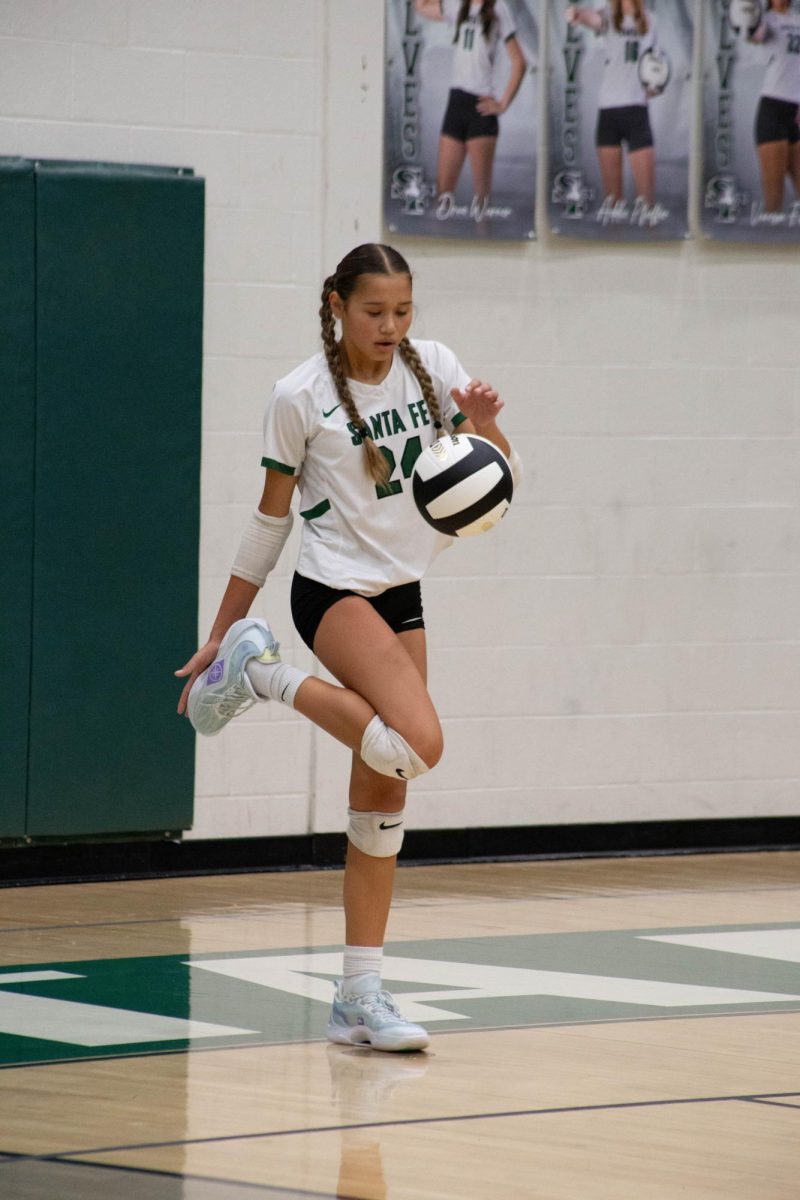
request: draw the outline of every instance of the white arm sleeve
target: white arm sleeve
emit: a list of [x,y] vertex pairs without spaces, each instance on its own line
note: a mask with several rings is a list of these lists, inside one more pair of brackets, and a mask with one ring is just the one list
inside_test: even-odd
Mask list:
[[243,532],[240,544],[230,573],[261,588],[264,584],[268,574],[275,566],[292,528],[293,516],[291,509],[284,518],[264,514],[257,509],[252,514]]

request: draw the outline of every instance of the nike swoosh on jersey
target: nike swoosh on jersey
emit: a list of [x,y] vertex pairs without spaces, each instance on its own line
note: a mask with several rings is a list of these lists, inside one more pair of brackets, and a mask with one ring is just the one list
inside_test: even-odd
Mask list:
[[404,823],[401,821],[393,824],[387,824],[384,822],[379,823],[379,828],[382,830],[387,830],[399,827]]
[[323,410],[322,414],[323,418],[327,418],[340,407],[342,402],[341,402],[333,408],[327,412]]

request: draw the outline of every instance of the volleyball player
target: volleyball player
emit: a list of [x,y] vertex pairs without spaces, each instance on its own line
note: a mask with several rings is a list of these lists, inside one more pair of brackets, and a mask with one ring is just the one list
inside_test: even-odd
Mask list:
[[[267,471],[262,497],[245,531],[208,641],[176,674],[188,678],[179,702],[197,731],[210,736],[256,702],[271,699],[287,703],[352,750],[344,893],[346,939],[343,976],[337,987],[327,1034],[333,1042],[366,1042],[383,1051],[418,1049],[428,1044],[425,1029],[404,1020],[381,984],[381,955],[392,892],[396,857],[402,843],[406,784],[437,764],[443,749],[441,726],[426,687],[426,641],[419,579],[449,540],[422,521],[410,491],[409,477],[416,457],[444,431],[479,432],[508,455],[517,474],[520,462],[496,424],[503,403],[491,385],[470,379],[452,352],[440,343],[407,339],[412,317],[412,279],[406,260],[393,248],[369,243],[352,250],[325,281],[320,310],[323,350],[277,383],[265,414],[263,463]],[[292,524],[290,504],[296,485],[301,493],[302,541],[291,593],[293,619],[304,641],[341,686],[328,683],[280,660],[277,644],[265,622],[246,618],[255,596],[276,563]]]
[[[477,214],[482,212],[490,198],[495,153],[499,131],[499,117],[507,110],[517,93],[525,74],[526,62],[516,36],[513,18],[504,0],[414,0],[417,14],[431,20],[447,22],[452,28],[454,49],[450,91],[440,136],[437,173],[437,191],[440,196],[454,193],[466,158],[470,163]],[[500,44],[505,45],[510,61],[510,76],[501,97],[495,97],[494,78]]]
[[604,38],[606,51],[605,65],[598,100],[599,108],[596,132],[596,145],[605,199],[616,202],[623,200],[623,145],[627,146],[628,158],[637,196],[652,206],[655,201],[655,163],[654,144],[648,108],[649,91],[643,87],[639,75],[639,62],[643,55],[657,46],[654,17],[645,10],[643,0],[614,0],[598,9],[568,5],[566,12],[567,23],[583,25]]
[[762,184],[763,203],[766,211],[779,213],[783,210],[785,177],[790,176],[796,196],[800,200],[800,77],[800,14],[791,10],[791,0],[772,0],[770,7],[751,36],[752,41],[766,44],[771,50],[756,113],[755,134]]

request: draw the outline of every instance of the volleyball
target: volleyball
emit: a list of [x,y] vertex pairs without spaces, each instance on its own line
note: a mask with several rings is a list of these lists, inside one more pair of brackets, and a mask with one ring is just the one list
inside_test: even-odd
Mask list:
[[741,38],[748,38],[757,28],[762,18],[762,5],[759,0],[730,0],[728,15],[729,22],[736,35]]
[[495,526],[509,508],[513,493],[513,480],[508,460],[494,444],[479,435],[457,433],[439,439],[423,451],[415,463],[412,478],[413,498],[422,517],[439,532],[455,537],[467,537],[486,532]]
[[661,93],[666,87],[669,81],[671,72],[669,61],[663,51],[650,49],[643,54],[639,61],[639,76],[642,86],[652,92]]

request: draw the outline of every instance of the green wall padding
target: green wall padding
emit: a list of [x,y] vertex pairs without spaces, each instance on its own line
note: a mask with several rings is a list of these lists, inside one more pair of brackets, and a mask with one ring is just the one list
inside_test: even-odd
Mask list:
[[37,312],[37,387],[34,591],[27,832],[33,837],[176,830],[191,824],[194,777],[194,738],[187,722],[174,714],[179,690],[171,674],[195,644],[197,620],[203,245],[203,183],[188,172],[48,163],[36,166]]
[[25,830],[25,819],[30,661],[34,455],[34,384],[35,360],[34,281],[34,178],[32,164],[20,159],[0,158],[0,655],[5,683],[4,698],[0,705],[0,837],[21,836]]

